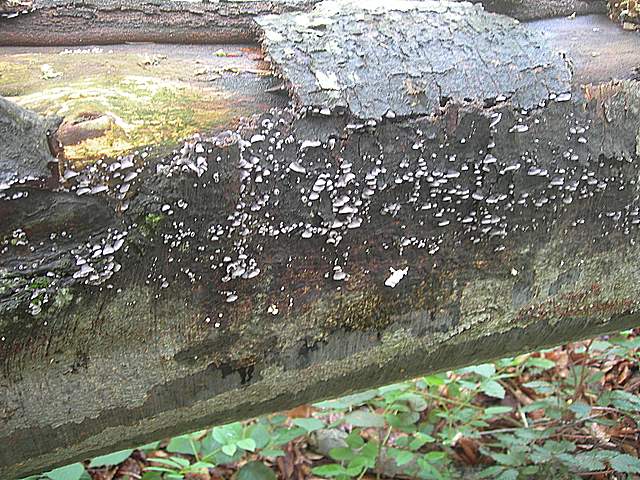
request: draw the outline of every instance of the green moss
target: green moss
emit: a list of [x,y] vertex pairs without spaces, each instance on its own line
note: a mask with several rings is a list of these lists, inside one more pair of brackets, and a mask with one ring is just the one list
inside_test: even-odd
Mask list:
[[[81,129],[83,120],[104,116],[110,117],[111,125],[100,135],[85,139],[76,144],[65,145],[65,157],[81,166],[101,158],[111,158],[147,145],[170,145],[195,133],[228,125],[235,118],[248,113],[245,106],[240,106],[224,89],[203,81],[193,73],[198,70],[196,60],[178,55],[167,58],[156,68],[151,68],[142,61],[140,55],[133,53],[103,53],[84,53],[80,62],[78,55],[46,55],[34,53],[0,55],[0,94],[25,107],[45,114],[54,114],[64,117],[66,124]],[[53,71],[61,73],[61,77],[47,78],[42,69],[47,64]]]
[[70,305],[74,298],[72,291],[68,287],[64,287],[57,290],[55,296],[54,295],[53,307],[58,311],[62,310]]
[[161,214],[147,214],[145,217],[144,222],[148,227],[154,230],[162,223],[165,218],[165,216]]
[[31,289],[43,289],[47,287],[51,284],[51,280],[47,277],[41,276],[35,278],[30,282],[29,287]]

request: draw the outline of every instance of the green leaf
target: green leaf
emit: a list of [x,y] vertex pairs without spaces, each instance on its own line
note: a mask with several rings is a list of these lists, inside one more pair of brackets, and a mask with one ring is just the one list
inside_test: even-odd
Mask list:
[[142,476],[142,480],[162,480],[162,474],[159,472],[149,471],[145,471]]
[[385,423],[384,417],[378,414],[363,410],[360,410],[352,412],[344,417],[344,422],[356,427],[384,427]]
[[221,445],[234,443],[242,437],[242,432],[243,426],[238,422],[219,427],[214,427],[212,430],[212,435],[215,440]]
[[502,399],[505,397],[505,390],[500,383],[494,380],[489,380],[482,383],[481,387],[481,391],[487,395],[495,398]]
[[603,462],[592,452],[575,455],[565,453],[557,455],[557,458],[574,471],[585,471],[592,472],[604,470],[606,468]]
[[533,390],[538,393],[545,394],[552,393],[554,390],[554,386],[548,382],[540,381],[534,381],[523,384],[522,386]]
[[346,468],[346,473],[351,476],[358,476],[364,471],[368,468],[369,460],[365,457],[357,456],[351,460],[348,464]]
[[197,461],[189,467],[190,471],[202,471],[206,469],[211,469],[216,467],[217,466],[209,462],[201,461]]
[[362,448],[365,444],[364,441],[360,435],[360,431],[358,430],[354,430],[347,436],[346,441],[347,445],[354,450]]
[[321,420],[314,418],[295,418],[292,423],[295,425],[300,427],[304,429],[309,433],[324,428],[325,424]]
[[508,469],[504,471],[500,474],[500,475],[496,477],[496,480],[516,480],[518,477],[519,473],[517,469]]
[[261,455],[267,457],[274,457],[285,456],[285,452],[283,450],[279,449],[264,449],[261,451]]
[[484,413],[486,417],[491,417],[511,412],[513,410],[512,407],[504,406],[492,406],[494,407],[489,407],[484,410]]
[[361,393],[343,397],[337,400],[315,403],[314,407],[325,409],[344,409],[356,407],[365,404],[377,396],[377,390],[370,390]]
[[248,431],[250,436],[256,443],[256,448],[261,449],[267,446],[271,438],[269,431],[265,425],[261,423],[257,423],[249,427]]
[[548,359],[536,357],[529,357],[525,363],[526,366],[529,367],[542,368],[540,369],[546,370],[555,367],[555,362]]
[[167,451],[171,453],[176,453],[193,455],[197,455],[200,449],[200,442],[194,439],[189,435],[184,435],[172,438],[166,448]]
[[91,460],[89,467],[93,468],[105,466],[118,465],[128,458],[133,452],[133,449],[128,449],[97,457]]
[[372,440],[366,443],[364,447],[360,450],[359,455],[367,458],[373,463],[377,457],[379,449],[379,445],[377,441]]
[[438,451],[434,451],[432,452],[426,453],[423,458],[429,462],[430,463],[440,462],[441,461],[446,458],[446,453],[444,452]]
[[415,434],[415,438],[409,443],[409,448],[413,450],[417,450],[427,443],[431,443],[436,441],[436,439],[430,435],[419,432]]
[[440,386],[445,384],[445,382],[444,378],[440,375],[430,375],[432,376],[427,376],[422,379],[427,385],[432,386]]
[[246,451],[254,452],[256,449],[256,443],[252,438],[248,437],[249,438],[244,438],[238,441],[237,440],[236,446]]
[[388,452],[395,458],[395,461],[398,466],[402,466],[410,462],[414,459],[414,454],[409,451],[396,449],[392,449]]
[[254,461],[246,464],[239,470],[237,476],[237,480],[276,480],[276,476],[274,472],[263,464],[264,463],[258,461]]
[[226,444],[221,447],[222,452],[227,455],[231,457],[236,453],[237,449],[237,448],[236,444]]
[[496,368],[494,364],[489,364],[485,364],[468,367],[461,370],[465,373],[473,373],[477,374],[486,378],[493,376],[496,372]]
[[413,393],[407,393],[402,395],[399,399],[407,402],[411,410],[416,412],[420,412],[424,411],[428,407],[428,403],[422,395],[418,395]]
[[[159,458],[155,457],[148,460],[152,461],[150,462],[156,463],[167,466],[175,470],[180,470],[184,467],[184,463],[175,461],[179,457],[171,457],[170,459],[164,458]],[[190,464],[187,460],[187,466]]]
[[599,403],[604,406],[611,404],[617,408],[623,410],[634,412],[640,411],[640,398],[628,392],[621,390],[615,390],[603,394]]
[[505,470],[505,468],[501,466],[493,466],[483,469],[477,476],[477,478],[492,478],[492,479],[496,478],[499,474]]
[[498,463],[507,466],[513,467],[522,465],[524,461],[524,457],[522,454],[522,452],[514,448],[503,453],[495,452],[489,452],[489,456],[490,456]]
[[158,449],[160,445],[160,441],[155,441],[157,442],[152,442],[138,447],[138,451],[139,450],[146,452],[150,451],[154,451]]
[[541,464],[546,463],[552,460],[554,452],[550,451],[549,449],[540,447],[541,446],[534,445],[533,447],[534,451],[529,455],[529,459],[535,464]]
[[347,474],[346,469],[340,465],[336,464],[330,464],[321,466],[312,469],[312,473],[316,475],[325,477],[329,477],[329,478]]
[[80,480],[83,475],[85,471],[83,464],[79,463],[69,465],[55,469],[45,474],[48,479],[52,480]]
[[299,428],[295,428],[287,430],[282,430],[278,432],[273,442],[276,445],[282,445],[288,443],[293,440],[306,434],[306,432],[304,429],[297,427]]
[[587,417],[591,412],[591,406],[583,402],[576,402],[569,406],[569,409],[577,416],[575,417],[579,419]]
[[339,447],[333,448],[329,451],[329,456],[334,460],[342,462],[343,461],[350,461],[354,456],[354,452],[350,448],[346,447]]
[[640,473],[640,461],[639,459],[628,454],[621,454],[616,456],[609,461],[610,465],[616,472],[625,473]]
[[[420,420],[420,414],[417,412],[407,412],[405,413],[396,413],[398,414],[389,413],[384,416],[384,418],[390,426],[406,431],[406,428],[412,426]],[[412,430],[415,431],[415,428]]]
[[189,460],[181,457],[173,456],[168,460],[170,460],[184,469],[184,468],[188,468],[191,464]]

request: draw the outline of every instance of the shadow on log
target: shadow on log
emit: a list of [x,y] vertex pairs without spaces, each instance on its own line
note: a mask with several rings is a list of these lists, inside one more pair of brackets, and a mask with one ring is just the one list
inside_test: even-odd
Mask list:
[[[0,193],[0,445],[0,476],[10,478],[171,435],[416,376],[637,325],[640,282],[638,270],[640,90],[634,80],[608,80],[632,74],[631,60],[623,58],[595,76],[600,83],[590,84],[589,65],[574,61],[574,70],[536,31],[544,26],[519,24],[466,3],[401,3],[399,7],[368,6],[361,10],[349,2],[327,2],[314,12],[260,18],[266,51],[292,96],[292,105],[284,107],[276,91],[271,108],[242,122],[236,130],[194,136],[174,149],[147,147],[77,169],[60,156],[59,185],[23,182],[25,173],[16,173]],[[247,86],[247,93],[264,99],[264,84],[230,76],[226,81]],[[20,149],[3,150],[2,166],[21,166]],[[592,28],[588,22],[563,23],[561,28]],[[4,112],[18,108],[3,101],[0,118],[12,120]],[[45,138],[40,133],[40,151],[46,159]],[[585,52],[568,50],[569,60]]]

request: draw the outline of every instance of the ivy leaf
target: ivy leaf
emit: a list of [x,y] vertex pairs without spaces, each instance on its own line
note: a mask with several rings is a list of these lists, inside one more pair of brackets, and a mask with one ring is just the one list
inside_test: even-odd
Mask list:
[[380,415],[370,412],[363,410],[359,410],[349,414],[345,416],[344,421],[349,424],[356,427],[384,427],[385,423],[384,418]]
[[412,452],[404,450],[395,449],[389,452],[394,456],[396,464],[399,466],[402,466],[410,462],[414,459],[414,455]]
[[244,438],[236,442],[237,447],[238,447],[246,451],[254,452],[256,448],[256,442],[251,438]]
[[221,447],[222,452],[230,457],[231,457],[236,453],[237,449],[237,448],[236,444],[226,444]]
[[297,418],[293,420],[293,424],[300,427],[304,429],[309,433],[321,429],[325,426],[321,420],[314,418]]
[[263,448],[268,444],[271,437],[267,428],[264,424],[258,423],[250,427],[249,431],[250,437],[254,440],[256,444],[256,448]]
[[176,437],[172,438],[168,445],[167,444],[166,450],[171,453],[179,453],[184,454],[195,455],[199,453],[200,447],[200,442],[194,439],[192,439],[190,435],[183,435]]
[[84,466],[80,463],[76,463],[55,469],[45,474],[48,479],[53,480],[80,480],[85,472]]
[[237,476],[237,480],[276,480],[276,476],[274,472],[263,464],[262,462],[257,461],[253,461],[248,463],[241,468],[238,472]]
[[118,465],[128,458],[133,452],[133,449],[128,449],[97,457],[91,460],[89,467],[93,468],[114,465]]
[[344,447],[337,447],[333,448],[329,451],[329,455],[333,460],[342,462],[343,461],[348,461],[352,460],[354,456],[354,452],[350,448]]
[[640,473],[640,459],[639,459],[628,454],[620,454],[611,459],[610,463],[611,467],[617,472],[624,473]]
[[417,450],[427,443],[435,442],[436,440],[435,438],[429,435],[424,433],[419,432],[415,434],[415,438],[410,442],[409,447],[413,450]]

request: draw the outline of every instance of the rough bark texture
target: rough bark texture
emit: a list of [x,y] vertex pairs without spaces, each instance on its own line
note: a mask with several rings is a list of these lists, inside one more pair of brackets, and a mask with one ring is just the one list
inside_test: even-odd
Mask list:
[[43,118],[33,112],[22,109],[1,97],[0,98],[0,137],[3,141],[0,145],[0,190],[8,190],[13,183],[21,180],[25,182],[52,176],[52,164],[57,164],[57,160],[53,155],[49,147],[49,135],[57,130],[61,119],[51,118]]
[[253,20],[254,16],[309,8],[320,0],[223,0],[211,2],[196,2],[175,0],[86,0],[80,3],[68,0],[36,0],[30,10],[10,18],[0,18],[0,45],[89,45],[125,42],[216,43],[242,42],[253,39],[255,35]]
[[[513,71],[491,103],[474,78],[502,74],[502,64],[469,61],[450,78],[456,94],[405,112],[407,96],[379,95],[402,118],[371,108],[379,97],[362,88],[366,74],[352,92],[360,101],[338,109],[322,102],[337,90],[325,78],[286,77],[297,105],[273,108],[244,122],[236,131],[194,137],[171,151],[149,147],[75,171],[63,162],[59,188],[16,182],[0,193],[0,445],[0,477],[10,478],[168,435],[436,371],[636,325],[640,295],[638,161],[640,150],[640,90],[636,81],[611,81],[584,87],[569,79],[550,46],[522,43],[522,54],[533,68],[522,70],[521,57],[505,56]],[[401,49],[400,36],[430,32],[428,23],[440,24],[443,15],[468,25],[471,7],[449,5],[426,14],[422,2],[375,19],[362,12],[390,37],[389,48]],[[310,65],[326,65],[326,50],[312,51],[312,35],[327,35],[336,51],[346,50],[353,36],[332,37],[331,25],[306,25],[312,33],[297,31],[309,17],[303,14],[297,23],[287,16],[283,20],[301,39],[291,55],[304,55]],[[448,45],[443,36],[442,45],[417,44],[412,51],[363,49],[365,66],[395,54],[406,59],[399,74],[411,77],[410,65]],[[483,27],[463,34],[490,56],[504,47],[498,42],[482,42],[506,21],[477,12]],[[562,85],[539,93],[526,110],[517,92],[543,78]],[[280,44],[266,44],[277,71],[285,72],[288,59],[278,55]],[[589,82],[589,68],[577,62],[576,76]],[[514,28],[512,36],[531,35],[532,26]],[[430,73],[420,68],[413,73],[417,84]],[[624,61],[612,63],[624,77],[628,66]],[[19,155],[1,159],[19,167]],[[351,64],[351,76],[367,70]],[[311,103],[305,100],[315,87],[318,94]],[[451,53],[465,56],[462,44]]]
[[[268,16],[257,20],[264,31],[264,45],[278,72],[292,83],[292,90],[299,104],[305,106],[347,110],[356,118],[380,120],[383,116],[402,117],[431,114],[448,101],[456,103],[479,101],[489,104],[510,97],[514,105],[530,110],[553,95],[570,91],[570,68],[558,53],[549,48],[541,35],[526,28],[513,19],[484,12],[480,5],[445,2],[400,3],[396,9],[389,9],[385,2],[350,3],[325,1],[311,12]],[[407,12],[411,12],[413,24],[401,30],[397,26],[407,20]]]
[[[128,0],[85,0],[80,3],[72,0],[36,0],[32,1],[0,3],[0,45],[85,45],[127,42],[214,43],[242,42],[255,39],[257,35],[253,20],[258,15],[308,10],[321,0],[219,0],[208,2],[149,0],[140,1]],[[472,3],[482,3],[488,11],[505,14],[520,20],[529,20],[562,16],[607,13],[606,0],[477,0]]]

